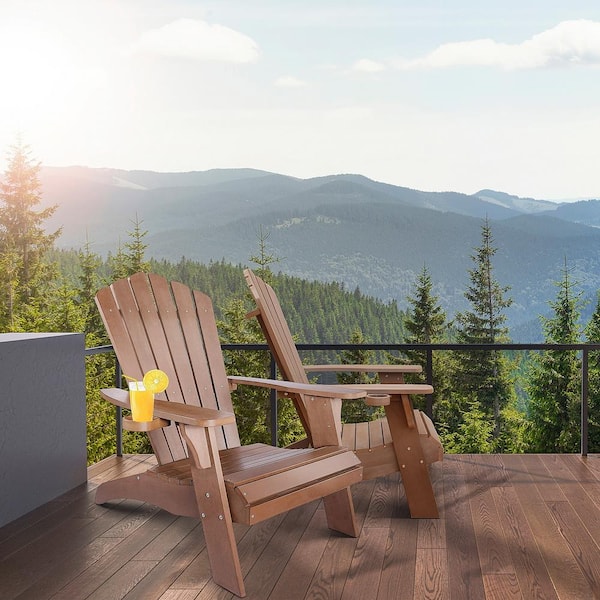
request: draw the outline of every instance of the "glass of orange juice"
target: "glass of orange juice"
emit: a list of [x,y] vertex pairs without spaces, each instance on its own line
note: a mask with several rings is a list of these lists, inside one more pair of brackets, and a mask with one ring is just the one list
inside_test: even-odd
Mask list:
[[131,381],[128,383],[132,418],[133,421],[138,421],[145,422],[153,420],[154,400],[154,393],[151,391],[146,389],[142,381]]

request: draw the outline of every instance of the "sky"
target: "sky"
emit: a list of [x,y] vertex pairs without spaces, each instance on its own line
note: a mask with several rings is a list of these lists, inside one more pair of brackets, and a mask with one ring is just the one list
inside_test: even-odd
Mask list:
[[600,2],[596,0],[451,0],[255,0],[0,0],[0,168],[5,169],[8,151],[19,135],[30,146],[33,158],[50,167],[75,165],[170,172],[244,167],[261,169],[301,178],[356,172],[378,181],[429,191],[456,191],[470,194],[486,188],[538,199],[561,200],[600,197],[599,143],[600,137]]

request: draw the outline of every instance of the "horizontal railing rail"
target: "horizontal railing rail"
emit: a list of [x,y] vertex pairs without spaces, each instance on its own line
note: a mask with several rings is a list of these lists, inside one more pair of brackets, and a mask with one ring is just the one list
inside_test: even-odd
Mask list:
[[[410,351],[423,351],[426,356],[425,376],[427,383],[433,383],[433,352],[440,351],[472,352],[477,351],[570,351],[581,352],[581,417],[580,430],[581,444],[580,451],[583,456],[587,456],[589,448],[588,430],[589,426],[589,352],[600,351],[600,343],[571,343],[567,344],[537,343],[466,344],[448,343],[422,344],[409,344],[367,343],[361,344],[339,343],[298,343],[297,347],[299,352],[314,351],[334,351],[338,352],[360,350],[387,351],[396,351],[403,353]],[[270,378],[277,378],[277,368],[273,357],[267,344],[222,344],[222,349],[229,351],[266,351],[271,354],[270,369]],[[277,445],[277,393],[271,392],[271,440],[273,445]],[[122,456],[122,410],[117,406],[115,415],[117,455]],[[92,355],[113,352],[111,344],[86,349],[86,355]],[[116,387],[121,387],[122,374],[119,363],[116,361],[114,382]],[[432,397],[429,395],[426,406],[426,411],[431,417],[432,409]]]

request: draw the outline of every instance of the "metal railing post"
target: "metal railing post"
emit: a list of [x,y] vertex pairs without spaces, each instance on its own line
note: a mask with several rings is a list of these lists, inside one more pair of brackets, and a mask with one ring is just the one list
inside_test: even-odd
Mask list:
[[[428,347],[426,353],[426,381],[428,385],[433,385],[433,351],[431,347]],[[433,419],[433,394],[428,394],[426,397],[426,413],[429,418]]]
[[[271,429],[271,445],[276,447],[278,444],[278,402],[276,390],[272,389],[270,391],[270,403],[271,421],[270,425]],[[270,354],[270,378],[274,380],[277,378],[277,368],[275,360],[272,354]]]
[[588,402],[589,384],[589,366],[588,362],[589,358],[589,352],[587,348],[582,349],[582,363],[581,368],[582,372],[581,391],[581,445],[581,456],[588,456],[588,428],[589,406]]
[[[119,458],[123,456],[123,432],[122,407],[116,406],[115,416],[116,442],[116,454]],[[115,356],[115,387],[121,388],[122,372],[119,362]]]

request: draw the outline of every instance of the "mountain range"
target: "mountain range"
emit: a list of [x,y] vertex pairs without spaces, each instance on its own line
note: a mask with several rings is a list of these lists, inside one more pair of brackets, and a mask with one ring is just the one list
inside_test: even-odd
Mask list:
[[305,279],[342,282],[349,291],[357,287],[365,294],[405,307],[418,273],[426,266],[434,283],[434,291],[450,317],[467,306],[464,296],[474,248],[480,244],[483,219],[489,219],[497,252],[494,258],[494,276],[501,285],[508,286],[513,305],[506,311],[514,341],[533,342],[542,338],[538,315],[549,313],[548,301],[556,299],[556,282],[564,277],[565,264],[577,291],[587,303],[585,315],[593,310],[600,285],[600,200],[560,203],[516,196],[487,189],[471,195],[454,192],[426,192],[379,182],[354,173],[303,179],[252,169],[221,169],[183,173],[164,173],[80,167],[44,167],[40,173],[44,205],[58,205],[47,229],[63,228],[57,246],[78,249],[88,241],[97,253],[115,252],[119,244],[125,242],[136,218],[142,222],[149,256],[177,261],[182,257],[203,262],[222,259],[235,264],[248,264],[250,256],[258,254],[260,231],[267,235],[268,252],[281,259],[275,268]]

